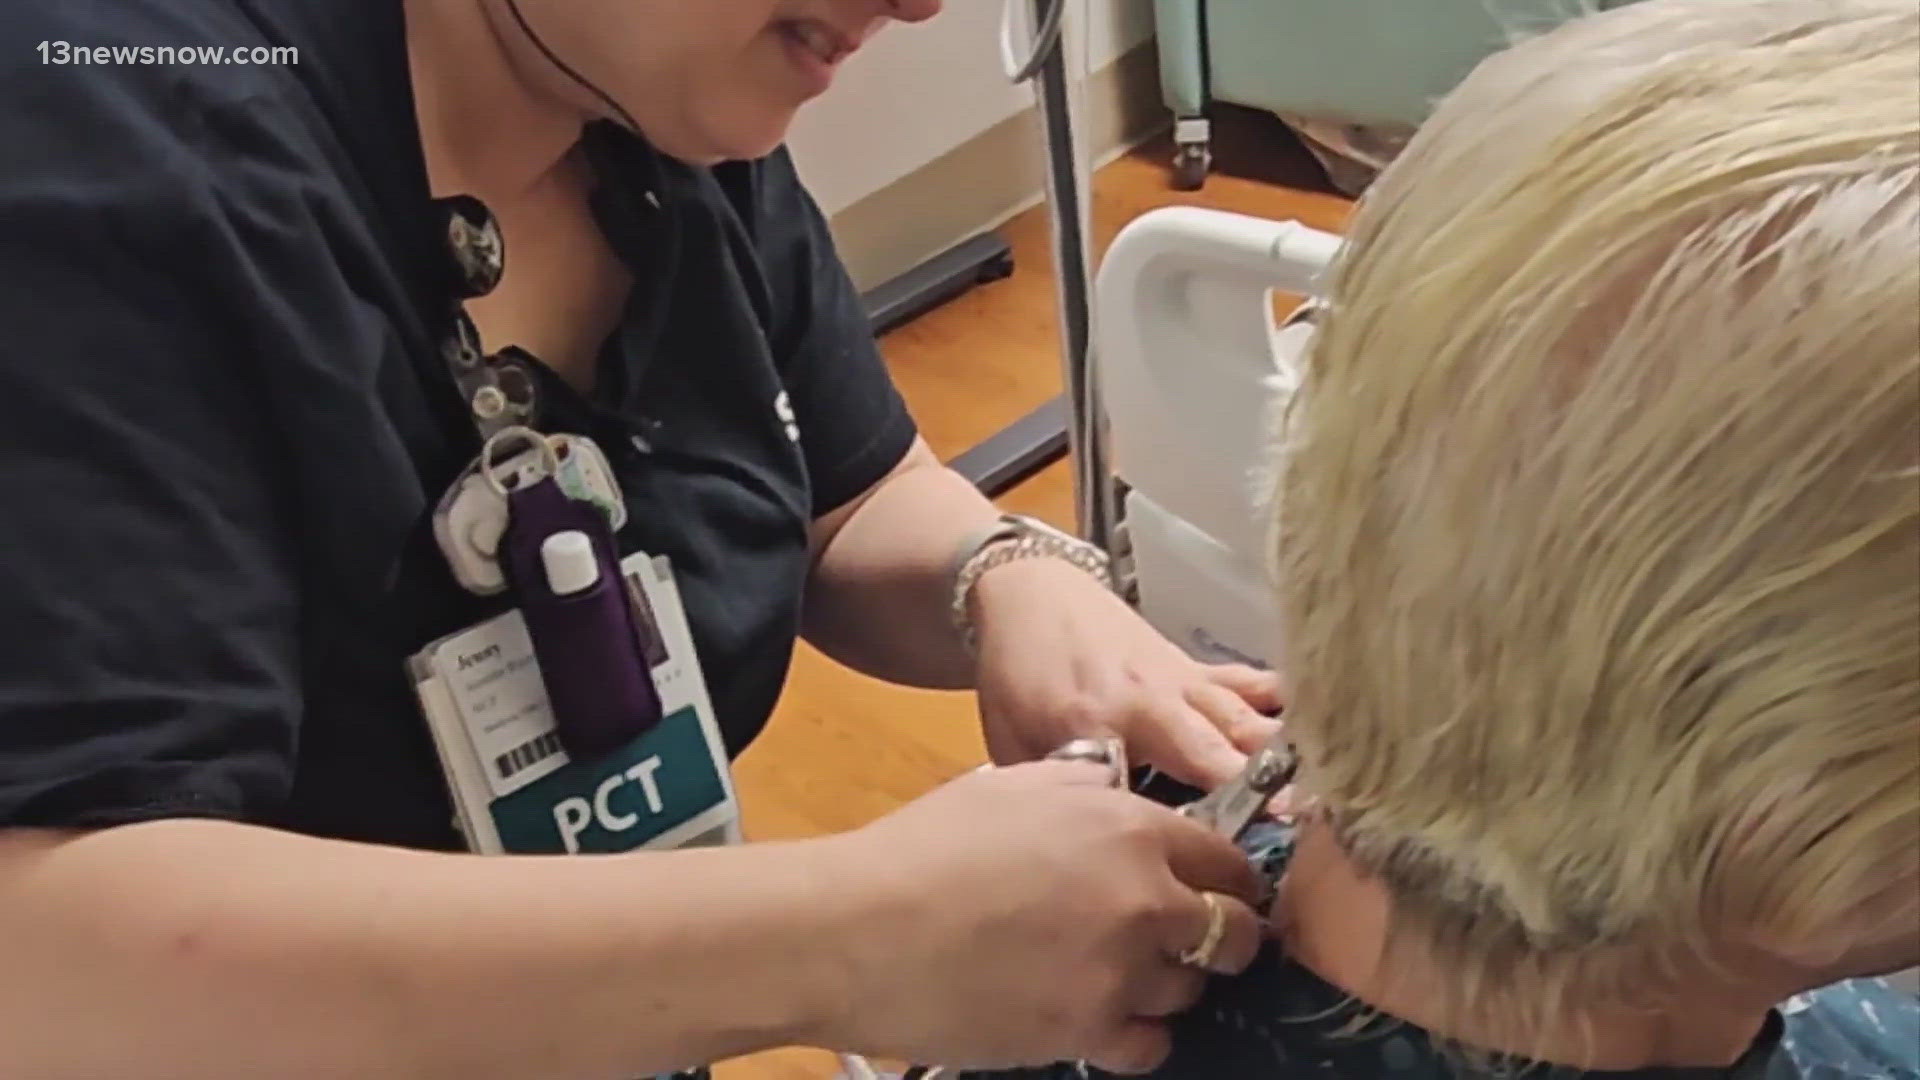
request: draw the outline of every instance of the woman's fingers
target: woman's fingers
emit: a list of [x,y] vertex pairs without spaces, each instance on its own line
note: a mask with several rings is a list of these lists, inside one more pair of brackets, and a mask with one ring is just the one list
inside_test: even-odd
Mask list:
[[1208,976],[1206,970],[1168,962],[1142,990],[1134,1009],[1138,1016],[1148,1018],[1168,1018],[1185,1012],[1198,1002],[1204,992]]
[[1167,864],[1183,893],[1193,896],[1191,903],[1182,900],[1168,906],[1169,917],[1161,945],[1170,957],[1200,944],[1202,933],[1190,933],[1197,924],[1204,933],[1205,913],[1198,893],[1219,893],[1223,902],[1234,901],[1245,907],[1258,901],[1265,890],[1262,880],[1242,850],[1234,842],[1215,833],[1199,822],[1168,811],[1157,816],[1162,824]]
[[1256,711],[1270,715],[1279,713],[1285,707],[1285,691],[1280,677],[1275,673],[1237,664],[1211,665],[1205,668],[1209,681],[1232,692]]
[[1053,759],[1043,758],[1009,767],[1021,775],[1042,783],[1105,787],[1114,787],[1114,772],[1109,766],[1090,761]]
[[1184,696],[1188,705],[1201,714],[1242,754],[1253,754],[1265,747],[1282,728],[1281,722],[1260,713],[1235,691],[1216,683],[1204,682],[1191,685]]
[[1093,728],[1124,733],[1130,755],[1137,763],[1151,765],[1179,781],[1209,791],[1239,776],[1249,755],[1267,746],[1282,727],[1270,714],[1278,711],[1281,701],[1279,681],[1274,675],[1241,665],[1190,665],[1161,668],[1155,677],[1109,687],[1107,691],[1047,710],[1044,723],[989,723],[988,740],[991,759],[1003,764],[1040,757],[1058,748],[1053,745],[1029,745],[1035,738],[1056,740]]
[[1180,782],[1209,791],[1239,775],[1246,763],[1246,755],[1212,717],[1191,705],[1183,695],[1169,694],[1145,699],[1138,705],[1130,740],[1144,764],[1152,765]]
[[1172,1049],[1171,1034],[1164,1021],[1143,1018],[1123,1022],[1101,1041],[1098,1049],[1087,1057],[1087,1063],[1105,1072],[1117,1075],[1139,1075],[1151,1072],[1166,1060]]
[[1193,890],[1190,901],[1182,904],[1169,943],[1169,956],[1180,958],[1192,951],[1200,953],[1193,960],[1192,969],[1219,975],[1233,975],[1244,971],[1257,957],[1264,938],[1264,924],[1255,910],[1236,897]]

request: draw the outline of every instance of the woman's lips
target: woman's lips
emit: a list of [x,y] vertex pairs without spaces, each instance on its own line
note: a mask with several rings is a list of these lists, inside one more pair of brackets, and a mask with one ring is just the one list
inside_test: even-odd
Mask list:
[[815,20],[797,20],[780,24],[782,32],[792,41],[802,47],[823,65],[833,67],[853,51],[856,45],[849,37],[826,24]]
[[857,48],[857,43],[827,24],[814,20],[793,20],[777,24],[776,28],[790,59],[805,81],[807,96],[813,96],[824,92],[830,85],[837,66]]

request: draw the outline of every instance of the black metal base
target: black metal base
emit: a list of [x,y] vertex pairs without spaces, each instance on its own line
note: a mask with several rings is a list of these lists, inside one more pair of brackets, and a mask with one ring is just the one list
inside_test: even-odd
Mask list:
[[[1003,279],[1014,271],[1011,249],[999,235],[988,233],[973,238],[869,292],[864,298],[876,336],[890,331],[981,284]],[[951,460],[950,465],[989,497],[995,497],[1067,453],[1068,408],[1063,397],[1055,399]]]
[[868,292],[864,297],[875,335],[885,334],[978,285],[1010,277],[1015,267],[1010,247],[996,234],[986,233],[974,237]]
[[1068,449],[1067,425],[1068,409],[1064,396],[1055,398],[952,460],[949,465],[990,497],[995,497],[1065,455]]

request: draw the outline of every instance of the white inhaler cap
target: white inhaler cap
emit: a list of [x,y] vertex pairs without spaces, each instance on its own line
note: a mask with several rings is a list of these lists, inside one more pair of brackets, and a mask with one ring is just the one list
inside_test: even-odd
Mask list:
[[548,537],[541,545],[541,558],[549,587],[557,596],[571,596],[587,591],[600,581],[600,568],[590,538],[582,531],[564,531]]

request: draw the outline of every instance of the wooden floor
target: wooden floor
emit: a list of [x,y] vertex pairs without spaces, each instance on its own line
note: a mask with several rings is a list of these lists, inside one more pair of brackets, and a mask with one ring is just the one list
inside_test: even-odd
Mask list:
[[[971,695],[910,691],[855,675],[803,646],[774,721],[736,767],[749,834],[757,839],[797,838],[858,827],[983,761]],[[1048,214],[1044,207],[1018,217],[1001,231],[1015,251],[1016,273],[1006,281],[984,286],[892,333],[883,342],[891,368],[930,443],[944,458],[958,454],[1059,393],[1061,384]],[[1309,190],[1324,185],[1317,166],[1276,120],[1260,115],[1229,115],[1217,128],[1219,168],[1201,193],[1177,193],[1168,184],[1166,144],[1152,143],[1102,169],[1095,181],[1095,238],[1099,250],[1132,218],[1155,207],[1185,203],[1301,222],[1334,231],[1346,222],[1347,200]],[[840,1073],[832,1054],[793,1048],[724,1064],[718,1080],[831,1080]],[[1069,526],[1074,511],[1066,466],[1054,465],[1001,498],[1004,507]]]

